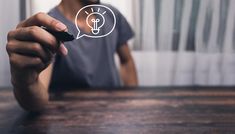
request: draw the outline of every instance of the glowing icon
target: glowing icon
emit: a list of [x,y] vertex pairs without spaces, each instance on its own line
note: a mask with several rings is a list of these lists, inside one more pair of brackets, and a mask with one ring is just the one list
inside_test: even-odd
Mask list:
[[[98,8],[97,13],[96,11],[95,13],[93,8],[91,8],[92,13],[89,14],[86,10],[85,12],[88,16],[87,15],[86,21],[87,25],[91,28],[92,33],[95,35],[99,34],[100,30],[104,25],[105,23],[105,19],[104,15],[106,12],[101,13],[103,14],[99,13],[100,12],[100,8]],[[91,16],[95,16],[97,17],[95,18]],[[100,16],[100,18],[99,18],[96,16]],[[101,18],[103,19],[100,19]]]
[[[103,5],[99,5],[93,4],[95,5],[90,5],[86,6],[79,10],[75,18],[75,24],[78,31],[78,34],[76,39],[79,39],[85,36],[87,37],[94,38],[101,38],[107,36],[112,33],[115,28],[116,24],[116,17],[114,13],[109,7]],[[90,28],[91,32],[90,34],[84,33],[82,33],[80,29],[78,24],[79,16],[83,14],[84,15],[85,13],[86,17],[86,23],[89,28]],[[106,29],[104,30],[101,29]],[[106,21],[108,20],[108,22]],[[107,25],[106,23],[107,22]]]

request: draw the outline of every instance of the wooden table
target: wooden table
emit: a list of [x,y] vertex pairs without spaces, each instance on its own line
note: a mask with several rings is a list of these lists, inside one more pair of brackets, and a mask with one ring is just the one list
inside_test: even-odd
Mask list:
[[190,88],[184,87],[186,88],[150,88],[128,89],[121,89],[89,90],[71,91],[55,93],[51,95],[52,102],[48,106],[46,111],[40,114],[31,114],[23,111],[17,104],[12,94],[12,90],[0,90],[0,134],[162,134],[235,134],[235,88],[208,88],[198,87]]

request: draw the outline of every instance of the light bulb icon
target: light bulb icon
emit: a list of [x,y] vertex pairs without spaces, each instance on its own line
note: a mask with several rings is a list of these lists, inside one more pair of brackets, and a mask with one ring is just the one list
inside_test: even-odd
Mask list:
[[[78,11],[75,17],[75,25],[78,33],[76,38],[77,40],[83,37],[96,38],[100,38],[105,37],[109,35],[115,30],[116,24],[117,22],[115,13],[114,13],[110,7],[104,5],[98,4],[91,4],[93,5],[89,5],[85,6]],[[79,18],[84,16],[86,14],[85,23],[89,28],[90,32],[88,33],[81,31],[78,20],[82,18]]]
[[107,12],[103,12],[102,15],[99,11],[101,10],[99,8],[97,12],[96,11],[95,13],[93,8],[91,8],[92,13],[89,14],[88,12],[84,12],[89,16],[87,16],[86,21],[87,24],[91,29],[92,34],[97,35],[99,34],[101,29],[104,25],[105,23],[105,19],[104,14]]

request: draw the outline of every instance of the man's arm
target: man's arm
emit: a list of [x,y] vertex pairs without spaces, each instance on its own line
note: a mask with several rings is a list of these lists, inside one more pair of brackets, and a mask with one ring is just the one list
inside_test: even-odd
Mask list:
[[128,86],[130,87],[134,86],[138,86],[138,81],[136,69],[134,61],[129,48],[127,43],[126,43],[123,45],[119,48],[118,48],[117,52],[120,60],[120,74],[124,84],[124,86]]
[[14,88],[14,95],[21,107],[28,111],[39,111],[43,110],[46,105],[48,104],[49,100],[49,95],[48,91],[50,82],[51,75],[52,75],[53,66],[51,63],[44,71],[40,73],[38,78],[34,83],[27,86],[25,86],[19,87],[15,85]]
[[57,52],[66,55],[67,51],[63,44],[59,46],[57,39],[52,35],[40,27],[42,26],[46,27],[52,30],[60,32],[68,30],[64,24],[57,20],[44,13],[39,13],[22,22],[13,30],[8,33],[8,41],[6,47],[9,57],[10,64],[11,70],[11,79],[14,89],[14,93],[16,98],[19,103],[25,110],[34,112],[43,110],[47,103],[49,99],[48,88],[50,82],[50,78],[52,70],[52,63],[54,56]]

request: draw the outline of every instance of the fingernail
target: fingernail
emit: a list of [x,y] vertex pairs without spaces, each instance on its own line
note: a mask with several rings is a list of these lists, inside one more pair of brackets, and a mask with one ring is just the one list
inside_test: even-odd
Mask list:
[[60,49],[61,53],[65,56],[68,54],[68,49],[63,45],[65,44],[61,44]]
[[67,26],[62,23],[60,23],[60,22],[56,24],[56,29],[60,31],[63,31],[67,29]]

